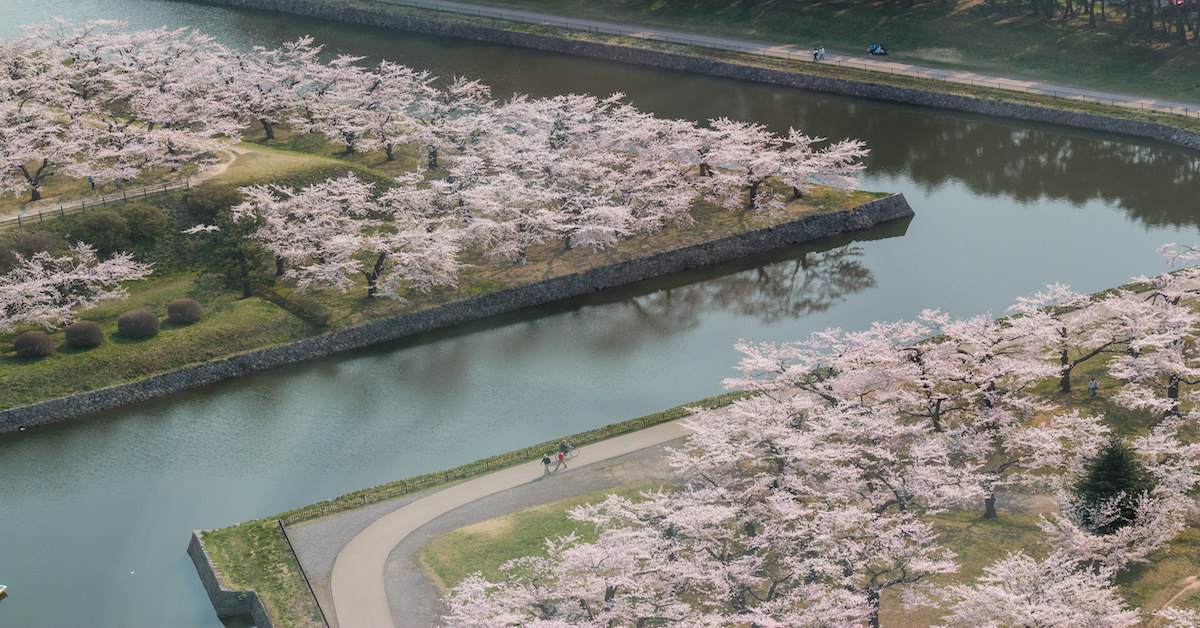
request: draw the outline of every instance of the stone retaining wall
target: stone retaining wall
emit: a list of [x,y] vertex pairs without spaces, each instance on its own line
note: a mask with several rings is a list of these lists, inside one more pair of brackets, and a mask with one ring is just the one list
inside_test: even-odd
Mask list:
[[1194,150],[1200,150],[1200,133],[1162,124],[956,95],[826,77],[814,76],[652,50],[517,32],[470,23],[453,14],[445,14],[445,19],[435,19],[437,13],[384,4],[346,0],[340,3],[317,0],[205,0],[209,3],[277,11],[346,22],[476,40],[548,51],[805,89],[843,95],[1034,122],[1051,124],[1146,138]]
[[848,210],[814,215],[783,224],[543,281],[493,292],[446,305],[282,345],[187,367],[138,381],[0,412],[0,434],[52,423],[174,393],[273,368],[340,353],[522,309],[703,266],[715,264],[837,234],[863,230],[890,221],[915,215],[902,194],[882,198]]
[[249,617],[258,628],[272,628],[273,624],[256,592],[252,590],[242,591],[235,591],[223,588],[220,584],[218,574],[213,567],[201,540],[199,531],[193,531],[187,551],[195,566],[204,587],[219,618],[226,619],[237,617]]

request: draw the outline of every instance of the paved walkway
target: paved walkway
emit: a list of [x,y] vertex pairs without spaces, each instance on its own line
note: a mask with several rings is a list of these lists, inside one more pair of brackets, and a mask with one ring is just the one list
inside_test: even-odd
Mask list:
[[[827,52],[823,63],[964,84],[978,85],[1022,92],[1063,97],[1128,107],[1135,109],[1178,114],[1200,118],[1200,104],[1099,90],[1043,81],[1019,79],[967,71],[942,69],[868,56],[865,49],[871,42],[864,41],[861,54]],[[799,46],[713,36],[671,30],[560,16],[512,9],[504,9],[440,0],[377,0],[386,3],[457,13],[626,36],[790,59],[812,60],[812,51],[820,42]]]
[[[326,609],[327,613],[334,614],[339,628],[387,628],[396,626],[387,593],[385,572],[391,551],[423,526],[454,510],[509,489],[541,481],[543,472],[540,460],[531,462],[466,481],[408,503],[369,524],[342,547],[334,562],[330,584],[333,609]],[[568,463],[572,469],[608,461],[685,436],[686,432],[676,421],[582,447],[579,454]],[[396,610],[398,616],[408,618],[402,609]]]

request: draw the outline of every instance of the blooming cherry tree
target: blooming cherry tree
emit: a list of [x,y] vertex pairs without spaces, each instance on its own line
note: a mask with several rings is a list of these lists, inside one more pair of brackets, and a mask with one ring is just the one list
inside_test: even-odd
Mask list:
[[19,257],[17,266],[0,278],[0,332],[10,332],[19,324],[30,324],[52,330],[73,322],[75,310],[87,308],[106,300],[121,298],[128,294],[122,282],[140,279],[150,274],[151,265],[134,261],[129,253],[120,253],[107,260],[98,260],[93,249],[80,242],[69,252],[59,255],[47,252],[37,253],[28,258]]

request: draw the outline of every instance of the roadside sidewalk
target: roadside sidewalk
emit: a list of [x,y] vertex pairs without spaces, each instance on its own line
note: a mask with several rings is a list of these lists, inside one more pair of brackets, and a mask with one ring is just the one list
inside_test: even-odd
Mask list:
[[[1092,89],[1045,81],[1027,80],[960,70],[951,70],[894,61],[866,55],[866,47],[870,42],[863,42],[862,54],[827,52],[823,63],[928,79],[1067,98],[1120,106],[1138,110],[1171,113],[1200,118],[1200,104]],[[778,44],[601,21],[575,18],[511,9],[504,9],[440,0],[376,0],[387,3],[455,13],[588,31],[790,59],[812,61],[812,51],[820,42],[805,46]]]
[[[388,598],[386,569],[393,550],[422,527],[445,514],[506,490],[544,481],[541,460],[535,460],[463,482],[412,501],[370,523],[341,548],[335,559],[330,580],[330,587],[333,609],[325,608],[326,614],[336,617],[336,624],[342,628],[384,628],[396,626]],[[582,447],[579,455],[569,461],[571,471],[605,462],[684,437],[688,432],[677,422],[670,422]],[[550,481],[565,481],[566,474],[551,476]],[[398,617],[410,618],[402,609],[397,612]]]

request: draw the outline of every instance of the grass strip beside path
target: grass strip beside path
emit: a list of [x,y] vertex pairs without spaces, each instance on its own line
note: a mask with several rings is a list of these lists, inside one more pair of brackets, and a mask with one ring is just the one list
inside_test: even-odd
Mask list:
[[[253,590],[257,592],[272,619],[288,618],[288,622],[277,621],[277,625],[321,627],[314,600],[308,593],[298,561],[288,548],[276,521],[291,525],[333,515],[417,492],[440,487],[540,458],[543,453],[554,449],[558,443],[556,439],[437,472],[426,474],[355,492],[273,516],[217,530],[203,531],[200,535],[214,568],[222,577],[221,586],[231,590]],[[743,392],[732,392],[648,415],[568,436],[570,443],[582,446],[688,416],[688,407],[718,408],[748,395]]]

